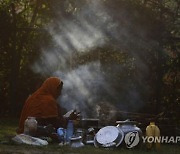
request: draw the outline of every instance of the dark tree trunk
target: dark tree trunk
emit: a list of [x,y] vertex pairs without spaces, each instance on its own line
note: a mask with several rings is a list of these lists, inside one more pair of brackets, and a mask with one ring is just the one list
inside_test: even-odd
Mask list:
[[162,93],[162,89],[163,83],[162,78],[163,80],[163,46],[162,37],[163,39],[162,33],[164,28],[163,23],[163,9],[162,9],[163,7],[162,0],[159,1],[160,15],[159,13],[160,22],[159,31],[162,31],[158,34],[160,35],[159,38],[159,47],[157,51],[157,75],[156,86],[156,90],[155,107],[155,112],[156,114],[161,111],[160,110],[162,98],[161,99]]
[[14,114],[16,110],[17,96],[18,81],[19,71],[19,65],[18,65],[20,60],[19,57],[17,49],[17,44],[16,42],[17,38],[16,25],[17,25],[15,9],[14,3],[12,3],[11,6],[11,11],[13,20],[12,23],[13,27],[12,34],[12,45],[10,51],[11,49],[11,68],[9,80],[10,85],[9,90],[10,90],[9,93],[9,104],[7,105],[10,105],[10,115],[14,115]]
[[[11,58],[11,62],[12,62],[10,75],[9,80],[10,86],[9,99],[10,111],[10,115],[17,116],[17,107],[19,107],[18,98],[18,92],[20,93],[18,88],[19,86],[19,82],[20,66],[21,58],[24,44],[28,41],[29,31],[25,33],[24,34],[21,39],[20,44],[17,44],[17,37],[18,29],[16,25],[17,25],[15,7],[13,2],[11,6],[11,7],[13,18],[13,23],[14,27],[13,31],[12,40],[11,54],[12,54]],[[32,18],[29,24],[30,29],[32,26],[33,28],[38,11],[39,5],[40,7],[40,2],[37,0],[37,1],[33,14]]]

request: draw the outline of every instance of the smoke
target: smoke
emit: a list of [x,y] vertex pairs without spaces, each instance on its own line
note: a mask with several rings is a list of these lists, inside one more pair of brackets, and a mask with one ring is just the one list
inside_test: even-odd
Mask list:
[[102,46],[104,45],[106,41],[105,42],[106,37],[104,31],[102,30],[102,26],[103,28],[107,22],[112,23],[105,18],[108,18],[104,11],[104,13],[100,15],[98,14],[101,13],[101,10],[98,10],[99,3],[97,3],[98,1],[96,3],[94,2],[87,5],[82,8],[82,11],[76,16],[68,20],[66,19],[60,20],[59,22],[51,24],[48,26],[46,28],[50,35],[51,35],[54,42],[56,46],[49,49],[43,49],[43,53],[42,53],[40,61],[37,61],[33,66],[33,70],[36,72],[50,75],[57,70],[61,70],[66,71],[70,68],[69,64],[71,60],[72,57],[71,57],[74,52],[89,52],[91,49]]
[[92,114],[92,113],[94,109],[94,103],[98,101],[100,98],[98,95],[98,91],[101,91],[100,87],[104,85],[105,82],[103,76],[101,76],[100,71],[100,63],[98,62],[93,62],[79,67],[78,68],[67,73],[66,73],[64,77],[63,76],[60,72],[56,72],[55,76],[61,76],[64,83],[63,91],[62,92],[62,96],[58,99],[60,99],[61,105],[68,109],[75,109],[79,111],[82,111],[82,115],[85,116]]
[[[114,43],[113,45],[120,49],[126,50],[128,52],[136,59],[135,65],[139,66],[139,73],[136,81],[141,85],[143,84],[143,78],[142,74],[148,74],[148,68],[142,59],[140,50],[146,50],[152,44],[144,39],[145,33],[138,27],[136,27],[137,31],[131,31],[135,28],[132,24],[132,19],[127,16],[127,11],[122,9],[118,13],[111,10],[104,6],[97,0],[83,6],[78,14],[69,19],[65,18],[62,20],[49,24],[46,28],[53,40],[54,46],[50,48],[44,48],[40,58],[32,67],[33,71],[47,76],[58,76],[63,80],[64,84],[62,94],[58,101],[60,102],[62,106],[68,109],[76,109],[81,111],[84,116],[93,116],[96,111],[96,103],[105,100],[110,95],[113,101],[119,104],[119,108],[127,110],[130,108],[134,108],[136,110],[143,104],[138,89],[133,88],[123,81],[117,83],[113,75],[110,75],[103,71],[101,62],[97,60],[74,67],[71,65],[74,58],[73,55],[76,54],[88,53],[97,48],[106,46],[109,43]],[[115,64],[112,72],[117,73],[127,73],[127,65]],[[118,83],[121,88],[118,90],[113,88],[113,83],[115,87]],[[109,103],[111,104],[111,100],[109,99]],[[128,105],[125,101],[129,101]],[[98,54],[98,52],[94,54]]]

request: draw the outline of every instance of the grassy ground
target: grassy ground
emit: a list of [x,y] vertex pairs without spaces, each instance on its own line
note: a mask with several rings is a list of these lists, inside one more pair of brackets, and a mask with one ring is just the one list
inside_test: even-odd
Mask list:
[[65,146],[61,147],[56,143],[52,143],[47,146],[40,147],[27,145],[20,145],[16,144],[11,141],[11,138],[16,135],[15,131],[17,127],[18,122],[17,120],[9,119],[0,119],[0,154],[49,154],[153,154],[157,153],[164,154],[180,154],[180,146],[178,145],[161,145],[161,147],[159,151],[153,150],[146,150],[145,146],[141,146],[140,148],[136,149],[128,149],[121,147],[122,148],[110,149],[96,148],[93,146],[84,146],[83,148],[75,149],[68,147],[70,146]]

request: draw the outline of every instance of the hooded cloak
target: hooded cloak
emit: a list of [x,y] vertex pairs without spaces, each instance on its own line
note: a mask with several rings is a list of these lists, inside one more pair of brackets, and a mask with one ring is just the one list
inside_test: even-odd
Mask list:
[[24,123],[27,118],[28,117],[45,118],[61,117],[62,120],[63,118],[63,117],[60,112],[58,103],[56,101],[57,98],[60,94],[61,89],[58,87],[61,86],[62,82],[59,78],[55,77],[51,77],[44,81],[44,82],[41,87],[30,96],[28,98],[25,103],[20,117],[19,126],[17,133],[23,133],[24,129]]

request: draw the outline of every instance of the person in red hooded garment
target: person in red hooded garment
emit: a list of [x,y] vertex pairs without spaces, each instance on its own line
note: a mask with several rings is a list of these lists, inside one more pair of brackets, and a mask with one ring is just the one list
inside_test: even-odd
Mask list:
[[[46,79],[39,89],[34,92],[31,96],[29,96],[25,103],[23,108],[22,111],[19,122],[19,128],[17,129],[17,133],[19,134],[24,132],[24,124],[25,120],[29,117],[35,117],[38,123],[39,128],[45,128],[46,126],[50,126],[56,129],[60,127],[64,127],[65,128],[67,126],[68,120],[75,120],[78,118],[78,114],[76,112],[72,112],[69,116],[70,117],[65,117],[62,115],[61,108],[57,102],[56,100],[61,94],[62,89],[63,87],[63,83],[59,78],[55,77],[51,77],[47,79]],[[37,130],[41,135],[41,130],[43,135],[43,129],[38,129]]]

